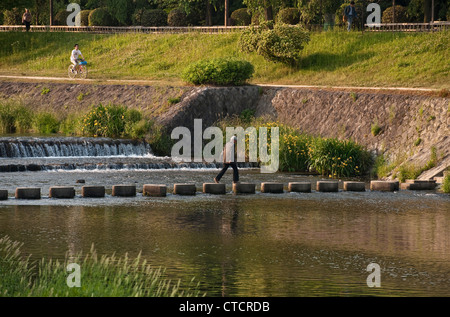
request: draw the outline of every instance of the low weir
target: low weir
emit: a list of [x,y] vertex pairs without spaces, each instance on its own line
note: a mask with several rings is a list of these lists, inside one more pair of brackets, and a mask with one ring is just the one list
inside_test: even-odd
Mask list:
[[32,158],[55,157],[96,157],[119,156],[141,156],[148,155],[153,153],[149,144],[143,141],[133,140],[120,140],[105,138],[77,138],[73,137],[37,138],[20,137],[8,138],[2,137],[0,140],[0,157],[5,158]]
[[[124,139],[94,138],[59,137],[43,138],[21,137],[1,137],[0,142],[0,172],[54,171],[93,170],[140,170],[163,169],[176,169],[185,168],[194,169],[221,168],[223,163],[191,162],[175,162],[169,157],[160,157],[154,156],[150,145],[144,141]],[[239,168],[248,168],[257,167],[257,163],[238,163]]]

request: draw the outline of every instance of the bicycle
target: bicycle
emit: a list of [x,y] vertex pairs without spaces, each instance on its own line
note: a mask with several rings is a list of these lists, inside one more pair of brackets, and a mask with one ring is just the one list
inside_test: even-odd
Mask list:
[[88,72],[87,65],[86,67],[87,63],[85,60],[82,60],[78,65],[78,71],[75,70],[75,65],[73,65],[73,64],[68,67],[68,74],[69,78],[73,79],[77,77],[84,79],[87,78]]

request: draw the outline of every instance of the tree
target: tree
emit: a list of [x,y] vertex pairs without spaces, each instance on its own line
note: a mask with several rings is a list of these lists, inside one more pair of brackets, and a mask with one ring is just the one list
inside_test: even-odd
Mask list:
[[[243,2],[252,13],[254,13],[258,12],[264,16],[266,21],[270,21],[273,20],[274,15],[275,11],[276,13],[280,7],[284,5],[284,1],[282,0],[243,0]],[[289,1],[285,1],[286,3]]]

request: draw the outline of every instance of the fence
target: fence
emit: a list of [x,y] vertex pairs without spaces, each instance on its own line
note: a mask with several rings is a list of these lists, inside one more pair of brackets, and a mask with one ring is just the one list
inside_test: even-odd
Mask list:
[[[77,27],[73,26],[31,26],[31,31],[36,32],[72,32],[95,33],[155,33],[153,34],[164,33],[174,34],[181,33],[191,33],[195,32],[200,33],[217,34],[237,32],[247,27],[245,26],[199,26],[177,27],[147,27],[137,26],[123,27],[101,26],[81,26]],[[366,23],[364,27],[365,31],[384,32],[390,31],[403,32],[429,32],[450,30],[450,22],[444,20],[443,22],[423,23],[382,23],[377,26],[369,27]],[[25,26],[19,25],[0,25],[0,32],[4,32],[17,31],[15,32],[25,31]],[[320,24],[314,24],[304,26],[311,31],[320,31],[324,30],[324,25]],[[327,27],[332,28],[331,25]]]
[[[201,26],[179,27],[147,27],[137,26],[123,27],[101,26],[78,26],[80,27],[72,26],[31,26],[31,32],[72,32],[95,33],[167,33],[171,34],[182,33],[194,33],[192,32],[214,34],[237,32],[246,27],[244,26],[211,26],[205,27]],[[15,26],[5,25],[0,25],[0,32],[18,31],[25,31],[25,26],[19,25]]]
[[439,21],[441,22],[423,23],[383,23],[376,26],[370,27],[365,23],[365,30],[370,31],[382,31],[387,32],[385,31],[398,32],[431,32],[449,30],[450,28],[450,21]]

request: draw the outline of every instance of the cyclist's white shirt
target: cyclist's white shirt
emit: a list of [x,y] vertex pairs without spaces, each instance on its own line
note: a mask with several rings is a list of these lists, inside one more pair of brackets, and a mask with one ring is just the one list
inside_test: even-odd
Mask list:
[[80,50],[74,50],[76,49],[72,50],[71,56],[71,60],[72,62],[76,62],[81,55],[82,57],[82,54]]

